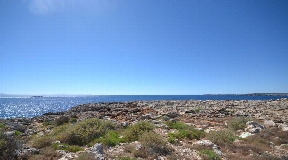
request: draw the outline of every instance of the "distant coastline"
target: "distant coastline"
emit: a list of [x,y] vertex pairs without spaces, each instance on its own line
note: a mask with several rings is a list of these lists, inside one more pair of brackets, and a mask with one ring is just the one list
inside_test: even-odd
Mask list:
[[231,96],[288,96],[288,93],[249,93],[247,94],[202,94],[205,95],[216,95]]

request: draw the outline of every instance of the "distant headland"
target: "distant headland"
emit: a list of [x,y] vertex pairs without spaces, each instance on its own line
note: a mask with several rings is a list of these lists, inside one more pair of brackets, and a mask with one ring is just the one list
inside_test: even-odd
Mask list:
[[249,93],[247,94],[203,94],[206,95],[223,95],[230,96],[228,95],[235,96],[288,96],[288,93]]

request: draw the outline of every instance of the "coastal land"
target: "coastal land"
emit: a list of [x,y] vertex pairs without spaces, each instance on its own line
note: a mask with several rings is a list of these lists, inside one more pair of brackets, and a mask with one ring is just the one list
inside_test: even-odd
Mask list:
[[266,159],[288,159],[288,98],[273,100],[183,100],[139,101],[127,102],[93,103],[76,106],[64,112],[46,113],[44,115],[28,119],[23,118],[1,119],[0,124],[1,132],[0,155],[6,159],[59,159],[63,160],[78,159],[156,159],[162,160],[171,159]]

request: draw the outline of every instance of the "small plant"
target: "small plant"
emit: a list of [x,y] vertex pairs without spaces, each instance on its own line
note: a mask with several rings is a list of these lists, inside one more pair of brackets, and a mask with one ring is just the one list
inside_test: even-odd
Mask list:
[[0,129],[5,129],[5,123],[0,123]]
[[199,108],[196,108],[195,111],[197,113],[198,113],[203,109]]
[[141,144],[145,147],[146,147],[152,150],[155,154],[160,155],[165,155],[169,153],[171,149],[168,148],[167,143],[162,136],[159,135],[154,132],[150,131],[151,132],[144,132],[141,136],[139,140]]
[[54,128],[53,127],[53,131],[46,135],[42,136],[36,136],[33,140],[33,146],[37,148],[40,148],[51,145],[52,142],[58,140],[64,143],[66,143],[70,145],[85,145],[89,143],[95,139],[100,137],[102,136],[111,129],[116,129],[117,125],[114,124],[110,121],[103,121],[99,119],[93,118],[79,122],[74,125],[70,124],[66,124],[58,126]]
[[5,134],[3,129],[0,129],[0,155],[1,159],[13,159],[16,153],[15,152],[18,148],[16,140],[12,137]]
[[70,152],[74,152],[74,153],[78,151],[82,151],[83,149],[81,147],[74,145],[64,144],[60,143],[56,143],[52,145],[55,151],[56,150],[64,150]]
[[154,125],[152,123],[143,121],[141,122],[139,122],[133,125],[131,125],[127,128],[125,132],[125,136],[127,139],[127,140],[131,142],[134,141],[138,140],[140,136],[142,136],[143,133],[146,132],[152,131],[154,129]]
[[52,121],[45,121],[41,124],[44,126],[54,125],[56,123]]
[[177,143],[177,139],[172,133],[168,133],[168,137],[167,141],[172,144],[173,144]]
[[38,148],[42,148],[48,146],[50,146],[53,141],[53,138],[50,136],[45,135],[43,136],[39,136],[41,137],[35,136],[34,137],[32,141],[32,146]]
[[182,122],[176,121],[178,122],[168,121],[170,122],[166,122],[166,124],[169,128],[174,129],[180,130],[187,129],[185,130],[194,129],[194,127],[186,124]]
[[69,122],[69,118],[65,116],[63,116],[59,117],[59,118],[55,120],[56,125],[59,126],[61,125]]
[[23,133],[19,131],[15,131],[14,134],[17,136],[19,136]]
[[210,160],[221,160],[221,158],[212,150],[207,150],[205,149],[200,151],[200,156],[204,157],[203,158],[203,159],[207,160],[205,159]]
[[246,126],[246,123],[251,120],[251,118],[243,117],[239,117],[237,118],[232,120],[228,122],[228,128],[229,128],[235,131],[240,130],[244,130]]
[[211,140],[214,143],[221,146],[223,145],[232,144],[237,137],[234,135],[233,131],[229,130],[223,130],[219,131],[212,131],[210,132],[206,135],[207,139]]
[[120,137],[119,133],[118,132],[114,130],[112,130],[108,131],[103,137],[98,138],[93,141],[93,145],[94,144],[96,143],[94,142],[99,143],[99,142],[107,146],[115,146],[119,144],[119,143],[123,143],[127,141],[124,137]]
[[204,132],[196,129],[192,126],[184,123],[182,122],[171,122],[171,121],[166,123],[168,127],[172,129],[176,129],[180,131],[178,132],[172,133],[168,133],[168,142],[173,143],[177,142],[176,141],[176,139],[199,139],[204,136]]
[[76,123],[77,122],[77,118],[71,118],[70,121],[70,123]]

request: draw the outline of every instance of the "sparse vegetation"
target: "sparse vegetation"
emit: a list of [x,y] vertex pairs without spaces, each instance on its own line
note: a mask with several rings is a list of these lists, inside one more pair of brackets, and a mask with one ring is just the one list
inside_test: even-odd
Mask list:
[[74,125],[68,124],[58,126],[54,128],[52,132],[46,135],[42,136],[36,136],[36,137],[33,141],[33,146],[40,148],[51,145],[52,142],[58,140],[64,143],[66,143],[72,145],[84,145],[89,143],[94,140],[94,139],[104,135],[107,132],[112,129],[112,130],[117,128],[117,126],[111,122],[109,121],[105,121],[94,118],[91,118],[78,123]]
[[168,133],[168,142],[172,143],[176,143],[177,141],[177,139],[199,139],[205,135],[204,132],[196,129],[192,126],[184,123],[182,122],[172,122],[170,121],[166,123],[168,127],[172,129],[176,129],[180,131],[173,133]]
[[246,123],[251,120],[252,120],[252,118],[246,117],[238,117],[234,119],[229,121],[227,124],[229,129],[232,129],[234,131],[240,130],[244,130],[246,126]]
[[61,125],[69,122],[69,118],[65,116],[60,116],[59,118],[55,120],[56,125],[59,126]]
[[200,151],[200,156],[205,160],[221,160],[221,159],[213,150],[209,150],[205,149]]
[[237,137],[236,137],[233,131],[228,129],[224,129],[224,130],[217,131],[213,131],[209,132],[206,136],[206,138],[210,140],[214,143],[220,146],[223,146],[228,145],[233,143],[235,139],[239,138]]
[[124,137],[119,135],[119,133],[115,130],[111,130],[109,131],[102,137],[96,139],[88,146],[91,146],[96,143],[101,143],[107,146],[115,146],[119,144],[119,143],[123,143],[127,141],[128,140]]
[[153,154],[161,155],[165,155],[169,153],[171,150],[167,145],[167,143],[163,137],[155,133],[150,131],[151,132],[144,132],[141,136],[139,140],[141,144],[145,147],[149,148],[152,153],[153,151]]
[[64,150],[68,152],[74,152],[74,153],[78,151],[82,151],[84,149],[80,147],[79,146],[66,144],[59,143],[55,143],[51,146],[53,146],[54,150]]
[[135,141],[140,139],[139,138],[144,132],[148,132],[153,130],[155,128],[153,124],[149,122],[143,121],[141,122],[139,122],[133,125],[130,125],[126,130],[124,134],[125,134],[125,136],[129,142]]
[[18,146],[16,140],[11,136],[4,133],[4,128],[0,128],[0,157],[3,159],[14,159],[16,149],[18,149]]

